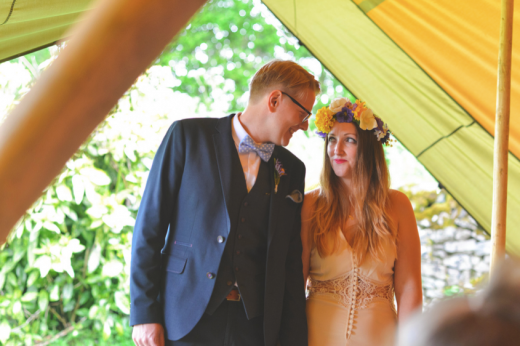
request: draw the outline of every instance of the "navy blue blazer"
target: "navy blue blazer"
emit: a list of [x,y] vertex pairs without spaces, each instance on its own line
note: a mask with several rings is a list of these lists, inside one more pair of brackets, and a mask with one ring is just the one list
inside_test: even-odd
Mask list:
[[[217,273],[225,244],[217,242],[220,235],[226,237],[233,225],[238,221],[230,218],[228,212],[230,197],[232,159],[239,159],[232,137],[232,115],[218,119],[186,119],[172,123],[157,152],[151,169],[138,213],[133,235],[130,281],[131,309],[130,324],[161,323],[164,327],[168,339],[178,340],[191,331],[203,315],[210,299],[216,280],[209,278],[207,273]],[[285,148],[276,146],[269,163],[274,181],[274,157],[281,161],[287,174],[281,178],[277,193],[271,193],[265,286],[264,321],[265,346],[274,346],[278,339],[282,345],[307,345],[307,329],[303,275],[302,273],[300,228],[301,205],[285,197],[295,190],[304,191],[305,165]]]

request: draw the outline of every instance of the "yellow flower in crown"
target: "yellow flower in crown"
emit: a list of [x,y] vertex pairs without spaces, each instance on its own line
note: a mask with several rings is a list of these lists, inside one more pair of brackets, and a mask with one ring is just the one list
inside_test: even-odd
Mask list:
[[354,118],[357,120],[359,120],[363,112],[369,108],[366,107],[366,103],[358,99],[355,103],[356,106],[354,112]]
[[323,133],[329,133],[331,130],[333,126],[335,121],[334,117],[335,113],[327,107],[323,107],[316,113],[316,117],[315,124],[319,131]]

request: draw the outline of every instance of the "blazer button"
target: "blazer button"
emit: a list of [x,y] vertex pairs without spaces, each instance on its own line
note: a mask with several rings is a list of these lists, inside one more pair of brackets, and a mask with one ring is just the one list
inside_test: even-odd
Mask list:
[[242,218],[241,221],[243,224],[245,222],[245,218]]
[[215,275],[213,273],[209,272],[205,275],[210,279],[214,279],[215,277]]
[[235,267],[235,271],[239,271],[239,268],[237,267]]
[[242,235],[240,233],[238,236],[238,239],[242,239]]
[[224,237],[219,235],[217,238],[218,243],[223,243],[225,239]]
[[238,249],[236,252],[237,255],[240,255],[241,253]]
[[227,281],[227,285],[229,286],[233,285],[233,282],[231,281]]
[[246,201],[244,204],[244,206],[248,207],[246,206],[248,206],[248,202]]

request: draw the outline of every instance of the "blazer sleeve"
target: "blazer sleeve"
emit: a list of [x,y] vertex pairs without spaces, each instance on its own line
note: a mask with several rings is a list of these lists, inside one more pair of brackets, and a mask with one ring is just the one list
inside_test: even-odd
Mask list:
[[[303,346],[308,344],[308,334],[306,314],[306,301],[304,289],[302,257],[302,245],[300,233],[301,229],[301,213],[302,203],[300,203],[294,220],[290,244],[286,260],[286,274],[285,287],[282,316],[279,339],[281,346]],[[303,175],[298,185],[298,190],[304,193],[305,167],[302,162],[302,170]]]
[[163,312],[159,300],[159,296],[162,277],[161,272],[161,250],[164,246],[174,204],[181,184],[185,161],[186,152],[185,148],[186,144],[182,122],[174,122],[166,134],[155,156],[148,178],[137,216],[133,234],[131,258],[130,279],[130,296],[131,300],[130,319],[130,325],[150,323],[163,323]]

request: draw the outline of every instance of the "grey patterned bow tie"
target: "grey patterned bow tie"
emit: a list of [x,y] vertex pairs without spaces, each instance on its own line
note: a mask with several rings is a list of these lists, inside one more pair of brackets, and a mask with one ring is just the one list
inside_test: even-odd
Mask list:
[[249,135],[246,135],[242,140],[239,145],[238,151],[242,154],[253,152],[256,152],[263,161],[268,162],[275,148],[275,144],[269,143],[261,143],[259,144],[255,143]]

